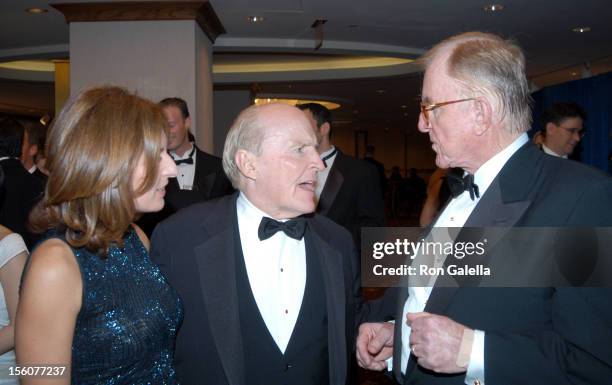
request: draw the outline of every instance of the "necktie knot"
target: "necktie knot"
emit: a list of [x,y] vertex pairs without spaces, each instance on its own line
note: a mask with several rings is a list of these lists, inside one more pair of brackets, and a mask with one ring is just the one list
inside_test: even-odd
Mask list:
[[479,188],[474,182],[474,176],[471,174],[467,174],[464,176],[460,176],[449,172],[447,175],[447,182],[453,198],[460,196],[463,192],[468,191],[472,200],[480,197],[479,192]]
[[288,236],[294,239],[299,240],[303,238],[306,227],[306,222],[305,218],[298,217],[285,222],[280,222],[268,217],[263,217],[258,228],[258,235],[260,240],[265,240],[273,236],[277,231],[283,231]]

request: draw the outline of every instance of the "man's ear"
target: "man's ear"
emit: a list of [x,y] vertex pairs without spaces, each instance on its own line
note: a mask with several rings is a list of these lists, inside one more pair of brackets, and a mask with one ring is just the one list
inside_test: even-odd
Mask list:
[[246,178],[252,180],[256,180],[257,176],[257,157],[252,153],[243,149],[241,149],[236,152],[235,157],[235,162],[241,174]]
[[552,122],[548,122],[547,124],[546,122],[545,128],[546,136],[548,136],[548,134],[553,133],[554,136],[554,130],[555,132],[558,126],[556,125]]
[[191,121],[190,117],[187,117],[186,119],[185,117],[184,124],[188,131],[189,131],[189,130],[191,126]]
[[479,136],[485,133],[491,126],[493,122],[493,110],[488,100],[484,98],[479,98],[474,101],[473,106],[473,111],[475,126],[475,133]]
[[328,122],[324,122],[319,128],[320,134],[324,136],[329,136],[329,133],[331,128],[329,123]]

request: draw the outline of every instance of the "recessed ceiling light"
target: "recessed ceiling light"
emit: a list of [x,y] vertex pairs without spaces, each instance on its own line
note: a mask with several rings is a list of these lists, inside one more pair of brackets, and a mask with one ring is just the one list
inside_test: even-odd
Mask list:
[[501,4],[488,4],[483,7],[484,11],[489,12],[498,12],[503,10],[504,8],[505,7]]
[[572,29],[573,32],[579,33],[583,33],[591,31],[591,28],[587,26],[583,26],[585,27],[577,27]]
[[34,14],[42,14],[48,12],[48,10],[43,8],[36,7],[32,7],[25,10],[27,13]]
[[266,19],[262,16],[253,15],[249,16],[248,15],[247,20],[250,22],[255,23],[264,21]]
[[577,74],[577,72],[571,72],[572,77],[573,76],[576,76]]
[[383,89],[379,89],[375,91],[377,92],[375,93],[382,94],[383,94],[387,91]]
[[407,105],[401,105],[402,110],[403,109],[406,109],[407,107]]
[[353,114],[357,114],[360,112],[357,110],[353,110]]

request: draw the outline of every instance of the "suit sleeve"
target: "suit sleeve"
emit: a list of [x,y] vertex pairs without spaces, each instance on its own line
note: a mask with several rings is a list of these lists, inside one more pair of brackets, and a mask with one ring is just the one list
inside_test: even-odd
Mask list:
[[[499,331],[486,331],[485,346],[485,384],[508,383],[575,384],[607,384],[612,376],[612,309],[609,302],[612,297],[612,287],[563,287],[552,290],[550,299],[544,303],[550,308],[551,324],[547,330],[538,332],[506,333]],[[612,223],[612,184],[609,177],[589,184],[576,203],[567,221],[566,226],[602,226],[610,227]],[[610,257],[609,251],[603,255]]]
[[612,296],[612,290],[608,288],[560,288],[555,290],[550,300],[552,319],[551,329],[543,331],[527,331],[523,333],[504,333],[500,331],[485,331],[485,383],[493,384],[502,383],[525,383],[558,384],[605,384],[612,376],[612,316],[608,302]]
[[170,261],[171,257],[169,247],[168,249],[169,244],[166,237],[165,227],[163,223],[155,227],[151,239],[151,243],[150,258],[161,270],[167,278],[170,271],[171,265]]

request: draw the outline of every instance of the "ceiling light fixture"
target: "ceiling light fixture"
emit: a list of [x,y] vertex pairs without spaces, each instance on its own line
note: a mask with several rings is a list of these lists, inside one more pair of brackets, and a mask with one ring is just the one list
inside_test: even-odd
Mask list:
[[339,108],[342,106],[338,103],[322,100],[301,99],[279,98],[275,98],[254,98],[254,104],[259,105],[267,104],[272,103],[282,103],[291,105],[295,106],[300,104],[313,103],[320,104],[324,106],[330,110],[334,110]]
[[264,21],[266,19],[262,16],[252,15],[247,17],[247,21],[254,23],[256,23]]
[[375,91],[377,92],[375,93],[382,94],[386,93],[386,90],[383,89],[379,89]]
[[573,32],[579,33],[583,33],[591,31],[591,28],[587,26],[583,26],[585,27],[577,27],[572,29]]
[[36,7],[31,7],[33,8],[29,8],[25,9],[26,12],[32,14],[40,14],[47,13],[48,11],[47,9]]
[[498,12],[503,10],[504,8],[505,7],[501,4],[487,4],[489,5],[485,5],[483,8],[485,12]]

